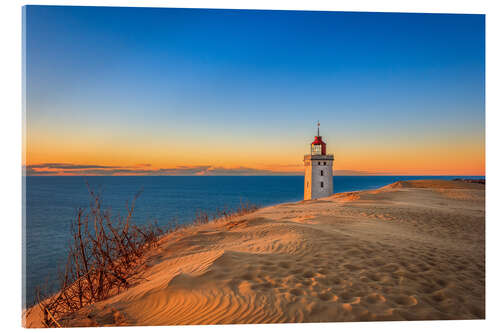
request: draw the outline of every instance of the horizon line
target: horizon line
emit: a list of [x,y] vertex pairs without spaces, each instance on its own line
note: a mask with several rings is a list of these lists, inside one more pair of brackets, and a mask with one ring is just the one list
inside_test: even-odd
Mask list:
[[[128,165],[80,164],[70,163],[39,163],[35,164],[22,165],[22,173],[26,176],[304,176],[304,169],[299,165],[269,165],[263,168],[243,166],[242,165],[229,167],[217,166],[208,164],[202,165],[178,165],[174,167],[155,167],[151,164],[147,163]],[[343,176],[462,176],[485,176],[484,170],[407,170],[372,170],[374,171],[367,170],[345,169],[334,169],[334,175]]]
[[[25,177],[229,177],[233,176],[242,177],[256,177],[254,176],[262,177],[277,176],[282,177],[299,176],[303,176],[303,174],[287,173],[289,174],[280,174],[216,174],[200,175],[192,174],[188,175],[184,174],[173,175],[161,174],[141,174],[135,175],[131,174],[123,175],[101,175],[91,174],[87,175],[83,174],[82,175],[68,174],[40,174],[22,175]],[[451,177],[486,177],[486,175],[472,174],[473,175],[459,174],[434,174],[430,175],[424,174],[394,174],[375,173],[371,174],[349,174],[333,175],[333,177],[338,176],[354,176],[358,177],[373,176],[395,176],[408,177],[412,176],[425,177],[440,177],[444,176]]]

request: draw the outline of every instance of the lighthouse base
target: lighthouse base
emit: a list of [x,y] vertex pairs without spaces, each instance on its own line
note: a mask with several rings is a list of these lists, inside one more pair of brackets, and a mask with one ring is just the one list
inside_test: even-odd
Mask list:
[[305,171],[304,184],[304,200],[308,200],[321,198],[331,196],[333,193],[333,163],[334,159],[333,155],[305,155],[304,158]]

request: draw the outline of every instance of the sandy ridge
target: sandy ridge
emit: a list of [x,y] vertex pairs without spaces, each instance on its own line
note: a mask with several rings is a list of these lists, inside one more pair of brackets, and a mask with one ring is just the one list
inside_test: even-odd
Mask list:
[[[74,316],[71,324],[75,326],[120,325],[157,325],[348,321],[371,320],[469,319],[484,318],[484,185],[450,181],[413,181],[395,183],[377,190],[338,194],[321,200],[283,204],[261,209],[256,212],[230,221],[190,227],[163,237],[158,248],[149,255],[142,282],[119,295],[84,309]],[[38,326],[33,318],[27,325]]]

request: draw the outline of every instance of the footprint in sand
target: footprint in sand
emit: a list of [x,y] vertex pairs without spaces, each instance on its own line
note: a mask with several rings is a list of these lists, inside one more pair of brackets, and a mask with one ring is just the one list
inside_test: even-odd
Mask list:
[[350,257],[357,256],[361,255],[361,252],[359,250],[355,249],[351,250],[350,250],[346,252],[346,255]]
[[266,290],[271,288],[275,286],[271,283],[269,282],[265,282],[263,283],[262,283],[258,285],[256,285],[257,288],[262,290]]
[[445,287],[450,283],[442,279],[437,279],[436,282],[439,286],[444,287]]
[[304,273],[303,276],[303,277],[308,278],[312,278],[314,275],[315,274],[310,271],[308,271]]
[[422,284],[422,285],[419,289],[419,291],[425,294],[431,294],[438,290],[437,286],[433,284]]
[[441,302],[445,300],[446,297],[443,291],[439,290],[435,292],[433,292],[431,297],[432,299],[433,300],[437,302]]
[[381,269],[382,271],[387,272],[396,272],[394,271],[398,270],[399,266],[396,264],[388,264],[384,266]]
[[345,311],[350,312],[352,311],[352,307],[351,304],[347,303],[343,303],[345,304],[342,304],[342,309]]
[[313,283],[309,280],[304,280],[300,282],[300,283],[305,286],[309,286]]
[[339,295],[341,300],[345,303],[354,304],[360,303],[359,302],[359,297],[353,297],[351,293],[349,292],[344,292]]
[[380,279],[381,279],[379,275],[374,273],[370,273],[366,275],[369,279],[376,282],[380,281]]
[[413,306],[417,304],[419,304],[418,303],[417,299],[414,296],[400,295],[396,297],[395,296],[394,300],[397,304],[405,306]]
[[334,297],[335,296],[335,298],[339,298],[337,297],[336,296],[329,292],[323,292],[325,293],[320,293],[318,296],[319,299],[323,301],[328,301],[333,299]]
[[351,271],[355,271],[360,270],[360,267],[350,264],[345,264],[343,267]]
[[323,268],[322,268],[318,270],[318,274],[319,273],[323,275],[327,275],[329,271],[327,269]]
[[342,282],[342,281],[339,277],[335,276],[333,277],[331,277],[330,280],[331,283],[336,285],[340,285]]
[[250,273],[246,273],[240,277],[242,278],[240,279],[250,281],[254,279],[254,276]]
[[373,293],[365,297],[366,301],[371,304],[381,303],[385,303],[386,302],[386,298],[382,295],[377,293]]
[[266,265],[261,267],[260,268],[260,269],[266,271],[270,272],[274,272],[276,269],[276,267],[268,265]]
[[286,269],[290,268],[290,263],[288,262],[280,262],[279,265],[281,268],[285,268]]

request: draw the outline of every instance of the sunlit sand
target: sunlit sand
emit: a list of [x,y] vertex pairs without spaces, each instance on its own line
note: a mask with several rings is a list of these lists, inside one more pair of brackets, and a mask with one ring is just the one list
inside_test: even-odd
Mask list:
[[[485,316],[485,223],[484,185],[453,181],[401,181],[377,190],[338,194],[324,199],[277,205],[231,220],[189,227],[163,237],[159,246],[148,255],[147,267],[142,274],[142,281],[118,295],[80,310],[66,324],[70,326],[214,324],[245,323],[316,322],[383,320],[477,319]],[[26,326],[40,326],[40,315],[33,310],[26,322]]]

